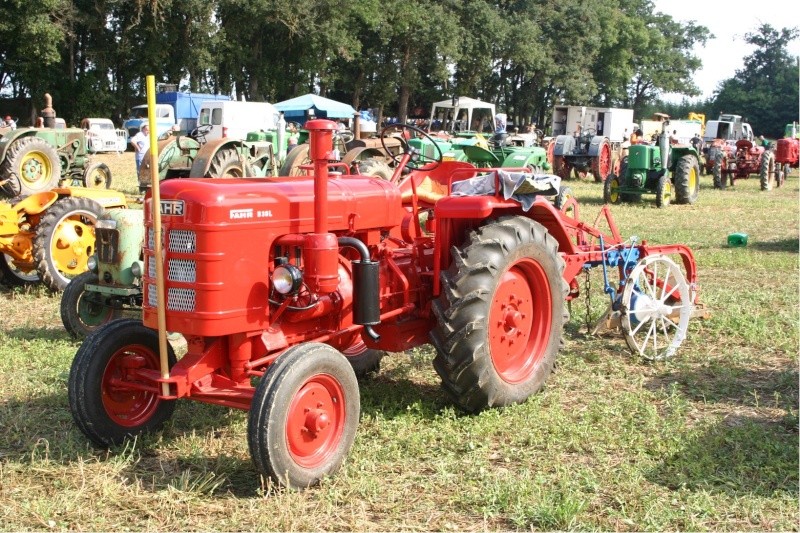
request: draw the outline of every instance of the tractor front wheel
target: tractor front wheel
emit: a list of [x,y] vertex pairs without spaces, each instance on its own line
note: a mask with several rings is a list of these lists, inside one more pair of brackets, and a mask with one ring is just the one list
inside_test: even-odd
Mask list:
[[672,195],[672,183],[669,174],[664,174],[659,179],[656,190],[656,205],[658,208],[667,207],[671,203]]
[[75,338],[84,338],[104,324],[122,316],[121,309],[117,309],[107,304],[105,296],[99,293],[86,291],[86,284],[98,284],[98,277],[96,273],[87,271],[79,275],[70,281],[63,293],[60,305],[60,313],[63,325],[69,334]]
[[721,150],[715,153],[712,171],[713,183],[714,188],[721,189],[725,189],[727,184],[727,178],[725,170],[724,155]]
[[571,171],[572,169],[570,164],[566,160],[564,156],[553,156],[553,173],[559,176],[562,180],[566,180],[570,178]]
[[[68,384],[68,396],[71,413],[79,429],[95,444],[105,447],[121,444],[125,439],[156,430],[173,415],[176,402],[162,399],[150,389],[156,384],[140,377],[137,371],[144,370],[158,371],[160,367],[158,335],[156,331],[146,327],[138,319],[123,319],[104,324],[84,341],[76,354],[71,367]],[[172,346],[168,346],[168,363],[170,368],[177,362]]]
[[551,372],[561,343],[563,327],[568,317],[565,304],[568,287],[561,276],[566,265],[558,253],[558,243],[541,224],[526,217],[503,217],[473,231],[464,246],[455,252],[451,267],[442,274],[442,293],[433,308],[438,322],[430,337],[437,350],[433,365],[441,378],[443,387],[463,409],[472,413],[490,407],[522,402],[540,389]]
[[110,189],[112,178],[111,169],[105,164],[98,161],[87,166],[83,174],[83,186],[89,188],[104,189]]
[[367,348],[362,339],[358,338],[355,343],[343,351],[344,354],[354,371],[357,378],[363,378],[370,374],[379,373],[381,360],[385,356],[385,352],[381,350]]
[[352,446],[359,421],[360,403],[358,384],[354,372],[342,353],[327,345],[316,343],[306,343],[289,348],[272,364],[257,386],[251,405],[248,422],[248,444],[256,469],[279,484],[292,488],[304,488],[317,484],[320,480],[338,469]]
[[9,254],[0,253],[0,280],[5,285],[11,287],[28,285],[38,282],[40,278],[36,270],[29,267],[29,270],[23,270],[20,266],[15,263],[13,258]]
[[95,226],[104,209],[95,201],[82,197],[64,197],[55,202],[47,211],[36,228],[34,243],[34,257],[38,272],[43,282],[53,291],[63,290],[72,278],[86,271],[88,258],[94,253],[95,239]]
[[6,196],[28,195],[52,189],[58,186],[61,176],[61,169],[59,156],[55,149],[43,139],[31,136],[22,138],[12,143],[0,168],[0,177],[8,181],[1,187]]
[[217,152],[212,158],[206,176],[210,178],[240,178],[251,174],[249,164],[243,160],[239,153],[233,149],[225,149]]
[[761,161],[759,177],[760,179],[760,187],[761,191],[771,191],[773,180],[776,174],[774,154],[770,150],[763,152]]
[[384,162],[377,159],[366,159],[357,163],[359,173],[363,175],[378,177],[387,181],[390,181],[393,175],[393,172],[389,165]]
[[614,175],[612,175],[605,180],[603,194],[604,203],[618,204],[622,200],[622,196],[619,191],[621,185],[620,178]]
[[699,162],[695,156],[688,154],[681,157],[678,161],[675,170],[675,181],[676,203],[681,204],[694,204],[698,198],[699,192]]

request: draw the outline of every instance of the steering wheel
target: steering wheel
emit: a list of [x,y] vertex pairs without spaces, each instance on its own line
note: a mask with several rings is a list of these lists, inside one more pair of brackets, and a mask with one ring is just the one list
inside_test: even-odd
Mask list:
[[[415,126],[400,123],[387,126],[380,133],[381,146],[383,150],[396,164],[400,164],[402,156],[393,154],[388,148],[385,141],[390,137],[390,133],[395,130],[401,131],[405,129],[429,141],[435,148],[438,155],[432,158],[423,154],[417,150],[405,166],[412,170],[423,170],[428,171],[432,170],[440,165],[443,159],[443,154],[440,147],[428,133]],[[403,154],[408,153],[412,148],[401,134],[399,137],[403,150]]]
[[203,137],[211,131],[213,127],[211,124],[205,124],[196,127],[190,131],[188,135],[196,140],[200,137]]
[[352,131],[348,130],[341,130],[335,133],[341,139],[342,143],[346,144],[353,140],[354,139],[354,135]]
[[596,135],[596,129],[592,128],[587,128],[583,130],[583,134],[581,135],[588,137],[592,137]]

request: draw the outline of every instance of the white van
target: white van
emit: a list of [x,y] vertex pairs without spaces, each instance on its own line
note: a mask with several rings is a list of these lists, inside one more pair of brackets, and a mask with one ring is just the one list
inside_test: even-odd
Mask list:
[[81,122],[81,126],[86,132],[87,144],[89,152],[93,153],[104,152],[125,152],[127,145],[126,146],[127,131],[120,129],[116,129],[112,121],[106,118],[84,118]]
[[197,121],[197,126],[210,125],[212,130],[204,135],[207,141],[223,138],[239,139],[244,140],[248,132],[264,130],[276,130],[279,118],[279,112],[272,104],[264,102],[218,101],[203,101]]

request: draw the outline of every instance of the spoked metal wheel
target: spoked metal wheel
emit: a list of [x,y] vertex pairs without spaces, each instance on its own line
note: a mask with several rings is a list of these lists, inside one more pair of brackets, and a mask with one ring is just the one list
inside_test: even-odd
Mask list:
[[684,275],[679,266],[669,258],[663,255],[652,255],[639,261],[626,281],[621,300],[621,325],[626,342],[632,352],[648,360],[663,360],[673,356],[685,338],[692,309],[690,290]]

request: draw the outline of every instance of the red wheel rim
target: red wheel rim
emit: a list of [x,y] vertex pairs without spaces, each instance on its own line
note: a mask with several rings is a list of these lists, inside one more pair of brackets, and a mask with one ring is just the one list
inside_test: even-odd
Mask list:
[[526,258],[515,263],[502,276],[492,302],[489,317],[489,339],[491,359],[495,369],[503,380],[512,384],[524,382],[529,378],[544,355],[549,340],[552,322],[552,306],[549,282],[546,274],[540,265],[532,259]]
[[329,462],[335,454],[344,431],[346,417],[344,392],[340,384],[334,377],[327,374],[318,374],[305,381],[293,398],[289,408],[286,425],[286,435],[290,455],[297,464],[305,468],[314,468]]
[[154,415],[160,401],[155,393],[135,389],[125,386],[123,381],[134,368],[140,368],[159,369],[158,358],[154,352],[144,345],[130,345],[119,350],[112,355],[104,371],[102,381],[102,404],[109,418],[118,425],[125,427],[137,427],[147,422]]
[[552,139],[548,143],[546,152],[547,154],[547,160],[553,167],[554,163],[554,153],[555,141],[556,140]]

